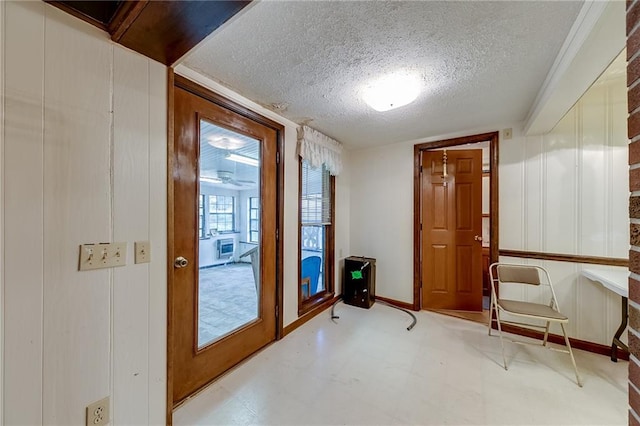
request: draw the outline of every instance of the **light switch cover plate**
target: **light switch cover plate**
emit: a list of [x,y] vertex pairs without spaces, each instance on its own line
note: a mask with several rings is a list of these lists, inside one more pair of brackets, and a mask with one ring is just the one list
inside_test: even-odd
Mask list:
[[84,244],[80,246],[79,267],[79,271],[107,268],[126,265],[127,245],[126,241],[116,243]]
[[150,241],[137,241],[134,245],[135,254],[135,258],[134,262],[137,264],[144,263],[150,263]]

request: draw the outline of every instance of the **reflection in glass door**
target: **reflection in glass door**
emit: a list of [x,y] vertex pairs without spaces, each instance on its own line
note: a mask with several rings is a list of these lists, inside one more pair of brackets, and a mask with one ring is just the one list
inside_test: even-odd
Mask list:
[[198,212],[198,246],[199,252],[197,317],[198,321],[198,349],[202,349],[259,318],[260,266],[260,235],[257,223],[260,194],[260,141],[216,125],[206,120],[200,120],[200,141]]

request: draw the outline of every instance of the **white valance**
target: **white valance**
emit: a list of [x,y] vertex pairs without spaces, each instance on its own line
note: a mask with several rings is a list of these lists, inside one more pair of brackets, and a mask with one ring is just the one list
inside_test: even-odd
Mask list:
[[339,142],[307,126],[302,126],[298,128],[298,154],[314,168],[321,167],[323,163],[332,176],[337,176],[342,168],[342,153],[343,147]]

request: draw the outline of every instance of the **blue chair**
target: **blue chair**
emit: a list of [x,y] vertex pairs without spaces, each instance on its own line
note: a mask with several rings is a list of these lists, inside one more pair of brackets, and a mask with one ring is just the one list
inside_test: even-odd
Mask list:
[[318,289],[319,278],[321,265],[322,261],[321,257],[317,256],[310,256],[302,260],[301,269],[301,279],[309,278],[310,285],[309,292],[309,296],[312,296],[317,293]]

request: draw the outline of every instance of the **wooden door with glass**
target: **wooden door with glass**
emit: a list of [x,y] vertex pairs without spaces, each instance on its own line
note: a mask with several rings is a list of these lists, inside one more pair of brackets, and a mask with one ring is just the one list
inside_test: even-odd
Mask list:
[[174,140],[171,175],[172,183],[170,210],[172,229],[169,236],[174,263],[170,276],[169,324],[171,388],[170,394],[175,405],[245,358],[275,339],[278,327],[277,262],[278,205],[279,195],[277,155],[279,144],[279,129],[258,122],[230,108],[192,92],[188,87],[174,87]]

